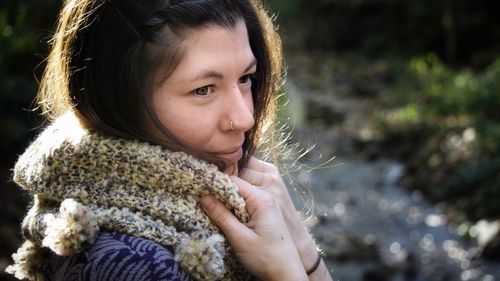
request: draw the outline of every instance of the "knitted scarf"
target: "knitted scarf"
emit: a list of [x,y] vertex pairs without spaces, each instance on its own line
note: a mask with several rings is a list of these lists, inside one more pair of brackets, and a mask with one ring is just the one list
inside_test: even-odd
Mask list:
[[7,268],[7,272],[14,274],[17,278],[34,280],[43,276],[44,256],[50,250],[59,255],[66,256],[75,254],[88,248],[95,240],[100,230],[116,231],[151,240],[174,250],[175,258],[192,278],[198,280],[249,280],[249,275],[242,268],[221,232],[204,213],[198,203],[201,195],[212,194],[227,206],[244,223],[248,218],[244,202],[231,180],[214,165],[202,161],[180,152],[171,152],[162,147],[136,141],[107,137],[83,128],[73,114],[65,114],[44,130],[19,159],[14,169],[14,181],[34,197],[33,205],[24,219],[22,226],[25,242],[13,256],[15,263]]

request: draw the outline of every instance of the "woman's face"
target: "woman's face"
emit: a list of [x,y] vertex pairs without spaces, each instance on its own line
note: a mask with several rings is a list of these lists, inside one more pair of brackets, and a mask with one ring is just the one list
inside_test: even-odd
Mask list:
[[182,42],[183,56],[178,66],[154,93],[153,98],[155,112],[163,125],[185,144],[213,154],[225,161],[226,165],[226,172],[237,174],[237,162],[242,156],[242,147],[245,137],[244,133],[252,128],[254,124],[254,112],[251,88],[252,76],[256,71],[256,60],[250,47],[246,27],[242,20],[233,28],[224,27],[213,25],[190,31]]

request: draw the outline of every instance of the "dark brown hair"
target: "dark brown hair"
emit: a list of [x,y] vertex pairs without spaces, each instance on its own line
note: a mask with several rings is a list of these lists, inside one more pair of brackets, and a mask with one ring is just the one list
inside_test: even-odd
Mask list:
[[[175,1],[133,0],[66,0],[60,14],[57,29],[51,42],[52,47],[37,98],[39,105],[49,120],[55,118],[69,110],[73,111],[87,128],[113,136],[139,140],[162,145],[174,151],[184,151],[210,161],[217,162],[212,156],[182,144],[161,124],[153,109],[152,98],[157,75],[160,71],[165,77],[170,74],[182,58],[182,50],[178,44],[186,30],[215,25],[231,28],[241,19],[246,23],[251,48],[258,62],[257,72],[252,86],[255,126],[247,133],[243,147],[245,154],[239,165],[243,166],[259,144],[263,134],[273,134],[273,126],[268,125],[275,117],[275,94],[281,85],[281,44],[273,24],[259,0],[179,0]],[[157,139],[147,128],[148,119],[164,132],[165,138]]]

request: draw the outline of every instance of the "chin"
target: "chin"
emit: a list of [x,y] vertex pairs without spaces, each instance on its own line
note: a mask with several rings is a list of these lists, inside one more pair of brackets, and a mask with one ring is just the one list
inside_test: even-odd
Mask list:
[[227,164],[225,168],[224,173],[233,176],[238,176],[238,167],[237,163],[235,164]]

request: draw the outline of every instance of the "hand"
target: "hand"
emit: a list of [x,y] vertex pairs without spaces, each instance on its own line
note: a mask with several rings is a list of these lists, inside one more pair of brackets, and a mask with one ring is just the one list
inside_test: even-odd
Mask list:
[[262,280],[308,280],[295,246],[274,196],[267,191],[243,186],[238,190],[246,202],[246,207],[250,217],[250,221],[243,225],[224,205],[211,196],[206,196],[201,199],[201,204],[206,213],[212,220],[225,234],[232,246],[238,259],[247,270]]
[[239,172],[239,178],[235,177],[231,177],[234,182],[240,189],[243,187],[247,189],[258,189],[267,191],[274,195],[279,205],[285,221],[303,264],[304,268],[311,268],[317,257],[317,250],[316,245],[312,237],[303,223],[291,199],[286,186],[281,177],[277,168],[271,164],[260,160],[252,156],[248,162],[246,167]]

